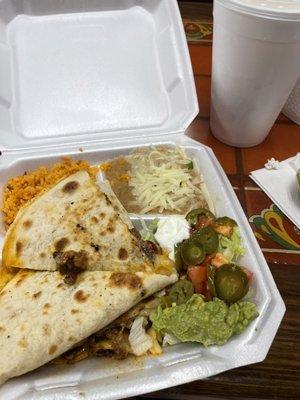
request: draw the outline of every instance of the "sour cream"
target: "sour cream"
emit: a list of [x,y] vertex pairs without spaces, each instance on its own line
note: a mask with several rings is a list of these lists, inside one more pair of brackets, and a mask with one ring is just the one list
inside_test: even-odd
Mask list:
[[172,216],[159,220],[157,227],[157,230],[154,236],[156,240],[162,248],[168,251],[170,259],[175,260],[174,251],[174,246],[179,243],[186,239],[190,237],[190,227],[186,219],[182,216]]

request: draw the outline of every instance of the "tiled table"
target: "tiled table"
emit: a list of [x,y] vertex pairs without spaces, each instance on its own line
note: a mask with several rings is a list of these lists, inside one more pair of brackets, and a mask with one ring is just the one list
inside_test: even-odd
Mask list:
[[247,215],[286,305],[287,309],[285,316],[267,357],[264,362],[233,370],[227,372],[206,380],[198,381],[143,396],[148,399],[169,399],[192,400],[213,399],[217,400],[234,399],[300,399],[300,231],[273,205],[271,201],[248,177],[250,171],[262,167],[268,158],[273,157],[280,160],[294,155],[300,148],[300,127],[281,114],[266,140],[260,145],[254,148],[242,149],[230,147],[221,143],[210,134],[209,124],[211,65],[211,20],[207,8],[200,10],[193,6],[182,9],[194,72],[200,110],[199,114],[188,130],[188,135],[212,148],[227,174]]

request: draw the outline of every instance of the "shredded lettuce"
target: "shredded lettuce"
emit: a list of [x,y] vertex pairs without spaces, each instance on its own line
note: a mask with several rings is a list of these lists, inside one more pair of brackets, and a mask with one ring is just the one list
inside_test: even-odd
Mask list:
[[143,228],[140,232],[141,238],[145,241],[150,241],[154,243],[158,243],[157,242],[154,236],[155,232],[156,232],[159,219],[157,218],[156,218],[152,220],[148,226],[145,223]]
[[219,235],[219,245],[218,252],[222,253],[229,262],[233,262],[237,261],[237,259],[245,253],[245,250],[239,228],[238,227],[234,227],[231,237],[227,237],[222,235]]
[[163,336],[163,341],[162,345],[163,347],[175,345],[176,344],[181,343],[181,341],[174,335],[170,333],[165,333],[164,338]]

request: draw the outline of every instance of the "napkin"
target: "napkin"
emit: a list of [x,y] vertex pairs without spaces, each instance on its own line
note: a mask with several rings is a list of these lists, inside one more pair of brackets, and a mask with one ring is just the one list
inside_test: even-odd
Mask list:
[[257,170],[251,172],[250,176],[272,200],[293,223],[300,229],[300,197],[298,188],[299,188],[297,181],[297,172],[300,168],[300,152],[297,155],[280,162],[273,159],[270,160],[266,163],[264,168]]

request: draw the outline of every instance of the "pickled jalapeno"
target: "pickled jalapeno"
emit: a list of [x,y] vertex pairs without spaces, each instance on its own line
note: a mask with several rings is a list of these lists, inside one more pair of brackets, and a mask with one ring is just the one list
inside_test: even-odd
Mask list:
[[196,238],[204,247],[206,254],[210,255],[211,254],[216,252],[218,248],[219,244],[219,240],[218,235],[212,227],[208,226],[197,231],[192,234],[192,238]]
[[186,219],[192,227],[196,227],[200,228],[208,226],[214,222],[215,218],[214,214],[210,211],[204,208],[198,208],[191,211],[186,215]]
[[198,240],[190,238],[190,239],[185,240],[181,245],[181,257],[185,265],[188,266],[201,264],[201,262],[205,259],[206,253],[204,247]]
[[232,264],[225,264],[218,268],[217,268],[214,274],[214,286],[217,297],[224,301],[228,303],[232,303],[236,302],[244,297],[248,291],[249,285],[249,281],[247,276],[245,272],[239,266]]

